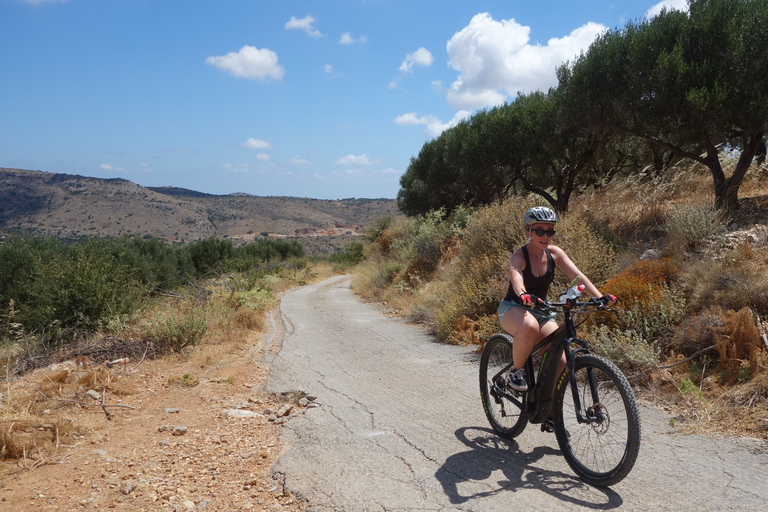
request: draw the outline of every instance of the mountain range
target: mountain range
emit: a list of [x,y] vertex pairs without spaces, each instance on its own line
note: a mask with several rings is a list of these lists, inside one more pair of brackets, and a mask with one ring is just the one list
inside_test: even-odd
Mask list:
[[105,179],[39,171],[0,168],[0,231],[26,233],[64,238],[139,236],[160,238],[170,243],[184,243],[213,237],[230,239],[235,243],[244,243],[260,237],[297,238],[311,254],[319,251],[335,252],[382,217],[400,217],[395,199],[359,199],[324,200],[292,197],[258,196],[240,193],[214,195],[176,187],[144,187],[123,178]]

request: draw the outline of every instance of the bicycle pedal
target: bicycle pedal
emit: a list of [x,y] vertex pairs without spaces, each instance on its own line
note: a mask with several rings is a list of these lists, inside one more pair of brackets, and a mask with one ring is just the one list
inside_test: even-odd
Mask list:
[[541,425],[541,431],[543,432],[550,433],[554,433],[555,429],[553,420],[549,419],[546,419]]

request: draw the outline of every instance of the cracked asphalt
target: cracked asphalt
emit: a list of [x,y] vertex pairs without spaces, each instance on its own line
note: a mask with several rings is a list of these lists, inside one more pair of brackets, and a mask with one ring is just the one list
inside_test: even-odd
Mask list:
[[307,503],[310,511],[368,511],[621,510],[635,511],[724,510],[768,510],[768,485],[764,484],[768,463],[768,447],[762,441],[675,434],[664,411],[651,406],[641,406],[643,437],[638,463],[626,479],[609,489],[591,487],[578,480],[560,454],[554,435],[540,432],[537,425],[531,425],[512,442],[494,436],[482,411],[478,387],[478,357],[471,348],[442,344],[422,328],[383,314],[382,308],[359,301],[349,289],[349,276],[338,276],[311,286],[296,289],[283,296],[274,334],[277,353],[265,388],[270,392],[303,391],[316,397],[319,406],[285,423],[281,439],[284,449],[273,470],[285,475],[285,488]]

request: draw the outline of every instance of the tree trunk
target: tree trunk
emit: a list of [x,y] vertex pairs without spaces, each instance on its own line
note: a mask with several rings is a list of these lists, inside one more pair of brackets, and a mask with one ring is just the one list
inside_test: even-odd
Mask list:
[[738,208],[738,191],[743,180],[755,157],[763,151],[765,146],[765,140],[762,132],[758,131],[753,132],[745,133],[743,137],[742,152],[732,175],[725,180],[718,158],[717,166],[720,170],[719,174],[722,178],[718,184],[718,179],[715,179],[716,208],[731,211]]

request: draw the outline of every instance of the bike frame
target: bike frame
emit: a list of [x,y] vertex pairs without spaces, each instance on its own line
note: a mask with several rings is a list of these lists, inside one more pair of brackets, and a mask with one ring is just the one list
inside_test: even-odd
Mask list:
[[[526,372],[529,377],[530,388],[523,400],[505,391],[498,390],[503,396],[517,405],[527,415],[530,423],[542,423],[550,417],[552,397],[556,383],[559,387],[563,382],[556,382],[559,363],[564,351],[566,356],[566,373],[562,373],[562,378],[568,377],[573,397],[577,419],[580,424],[598,420],[595,414],[588,415],[583,412],[577,389],[574,367],[576,355],[589,352],[587,341],[577,337],[576,328],[571,315],[573,309],[580,306],[594,305],[594,302],[578,302],[573,299],[567,299],[565,303],[548,303],[544,306],[550,311],[561,311],[564,315],[564,323],[555,331],[536,344],[533,348],[525,364]],[[550,347],[543,353],[538,375],[534,373],[533,362],[533,354],[545,348]],[[598,403],[597,387],[590,369],[588,371],[593,403]],[[497,377],[511,368],[511,363],[494,377]],[[572,345],[579,345],[575,349]]]

